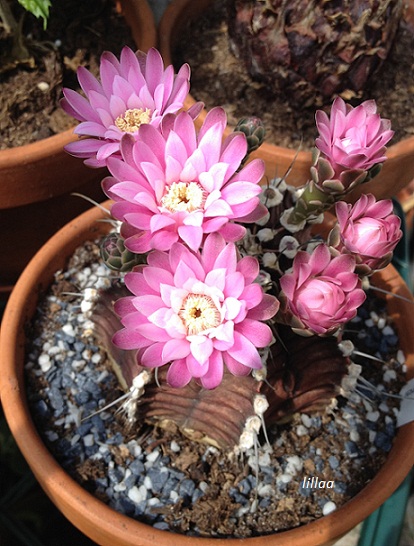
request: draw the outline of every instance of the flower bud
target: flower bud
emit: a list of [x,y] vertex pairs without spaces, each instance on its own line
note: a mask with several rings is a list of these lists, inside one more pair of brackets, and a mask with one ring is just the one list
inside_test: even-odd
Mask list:
[[384,268],[391,260],[395,248],[402,235],[400,228],[401,221],[399,217],[392,213],[393,207],[391,200],[383,200],[377,201],[372,194],[363,194],[353,206],[342,201],[336,203],[336,213],[338,220],[338,226],[336,236],[331,239],[340,252],[350,254],[356,259],[358,273],[370,274],[374,271]]
[[234,130],[243,132],[247,139],[248,146],[248,150],[247,155],[251,153],[260,147],[264,140],[266,131],[263,123],[261,119],[253,116],[254,117],[249,117],[240,119],[237,124]]
[[298,252],[293,263],[292,273],[285,274],[279,281],[282,289],[281,300],[287,319],[298,334],[308,335],[314,333],[320,335],[326,335],[334,333],[343,323],[347,322],[355,316],[357,309],[365,299],[365,294],[361,287],[361,283],[356,273],[354,273],[355,261],[353,257],[343,255],[333,258],[326,244],[320,244],[311,255],[303,251]]
[[125,248],[124,239],[119,234],[112,232],[103,239],[100,249],[101,256],[106,266],[115,271],[124,272],[131,271],[133,267],[139,264],[145,263],[145,255],[135,254]]

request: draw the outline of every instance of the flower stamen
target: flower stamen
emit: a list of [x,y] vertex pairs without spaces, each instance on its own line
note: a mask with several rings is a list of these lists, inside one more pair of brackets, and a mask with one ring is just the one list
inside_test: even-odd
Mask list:
[[137,132],[139,128],[142,124],[148,124],[151,120],[151,110],[147,108],[145,110],[136,108],[134,109],[128,109],[123,116],[118,116],[115,121],[115,124],[121,131],[131,133]]
[[196,335],[206,330],[219,326],[221,322],[221,316],[219,311],[213,301],[212,298],[206,295],[190,293],[183,301],[182,306],[178,314],[187,329],[187,335]]
[[188,183],[184,182],[174,182],[168,187],[166,193],[161,200],[162,206],[172,212],[178,212],[182,211],[191,212],[202,208],[205,201],[205,191],[198,183],[193,181]]

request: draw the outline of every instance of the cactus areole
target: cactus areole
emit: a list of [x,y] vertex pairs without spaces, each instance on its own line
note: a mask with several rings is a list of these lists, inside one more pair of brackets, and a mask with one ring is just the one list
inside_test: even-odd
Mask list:
[[371,77],[386,58],[391,47],[403,13],[403,0],[228,0],[228,19],[231,48],[236,56],[243,60],[251,76],[268,83],[275,93],[285,92],[293,107],[320,106],[329,102],[338,94],[345,99],[360,98]]

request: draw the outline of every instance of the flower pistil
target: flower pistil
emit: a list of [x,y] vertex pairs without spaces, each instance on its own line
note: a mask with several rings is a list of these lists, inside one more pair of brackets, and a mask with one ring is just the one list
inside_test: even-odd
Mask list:
[[221,321],[221,316],[219,311],[210,296],[201,294],[189,293],[183,301],[182,306],[178,314],[186,327],[188,335],[195,335],[220,325]]
[[115,124],[120,130],[124,132],[133,133],[137,132],[141,125],[150,123],[152,114],[150,109],[135,108],[126,110],[123,116],[118,116],[115,120]]
[[191,212],[201,209],[203,207],[205,200],[205,192],[201,186],[195,181],[187,183],[185,182],[174,182],[168,187],[166,192],[161,201],[162,205],[171,212],[178,212],[182,211]]

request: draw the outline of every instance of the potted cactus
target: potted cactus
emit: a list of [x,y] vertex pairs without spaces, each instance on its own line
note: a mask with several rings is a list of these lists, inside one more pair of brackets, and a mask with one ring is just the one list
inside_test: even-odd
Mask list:
[[[360,350],[341,334],[366,298],[366,279],[375,290],[387,292],[388,310],[398,326],[400,352],[382,371],[398,376],[404,361],[411,379],[414,354],[407,316],[413,312],[412,298],[389,263],[402,232],[391,202],[366,193],[352,206],[343,200],[354,188],[375,177],[392,134],[389,121],[381,118],[371,100],[355,108],[336,98],[329,115],[321,111],[316,116],[319,135],[309,182],[301,191],[278,179],[261,187],[265,166],[261,159],[248,160],[252,141],[255,148],[263,137],[259,120],[251,120],[251,139],[239,130],[226,136],[226,114],[220,106],[211,110],[198,130],[195,118],[200,105],[187,112],[180,110],[188,90],[189,67],[184,65],[175,76],[170,66],[165,69],[156,49],[138,57],[125,48],[119,60],[111,54],[103,57],[102,84],[81,69],[86,99],[65,90],[64,108],[83,120],[78,130],[87,138],[69,150],[87,162],[104,161],[110,173],[101,184],[111,202],[84,214],[53,237],[28,266],[9,301],[1,331],[1,395],[7,419],[21,449],[45,490],[70,520],[99,544],[199,544],[214,542],[289,545],[329,544],[376,508],[398,486],[413,464],[413,423],[400,418],[400,427],[386,461],[374,479],[354,498],[335,511],[335,502],[327,498],[335,480],[306,474],[317,471],[325,453],[332,470],[338,467],[331,442],[325,452],[318,442],[325,419],[352,399],[341,421],[354,420],[351,412],[361,408],[367,417],[361,428],[349,428],[350,444],[340,446],[337,453],[354,449],[360,433],[369,428],[378,444],[366,449],[365,467],[373,466],[372,454],[389,438],[371,426],[380,418],[374,400],[379,394],[383,412],[387,395],[364,378],[364,368],[352,362]],[[285,506],[282,519],[295,517],[293,490],[305,496],[317,484],[324,489],[317,521],[289,519],[298,528],[274,533],[273,517]],[[97,102],[116,123],[103,135],[92,101],[109,85],[111,96]],[[293,419],[292,451],[282,463],[279,453],[283,426]],[[25,355],[25,330],[37,307],[40,313],[31,324],[39,333]],[[88,476],[83,488],[63,469],[75,457],[79,475]],[[386,322],[379,305],[368,312],[386,336]],[[321,226],[323,213],[334,206],[336,215]],[[114,373],[124,393],[114,400]],[[53,290],[40,302],[38,290],[45,291],[54,277]],[[42,321],[48,313],[53,313],[53,328]],[[337,435],[331,424],[328,436],[332,443]],[[311,439],[302,430],[316,426]],[[123,417],[117,422],[115,407],[119,405]],[[115,103],[123,108],[117,113],[108,108]],[[226,517],[216,520],[216,506]],[[215,481],[223,466],[221,487]],[[302,456],[309,443],[315,450]],[[234,474],[236,466],[242,469],[239,480]],[[396,419],[384,420],[392,429]],[[278,484],[282,496],[273,498]],[[25,361],[28,396],[24,385]],[[200,517],[195,525],[192,510]],[[350,459],[363,456],[358,450]],[[311,424],[314,410],[319,417]],[[357,470],[347,480],[357,479]]]
[[[63,147],[78,138],[72,131],[76,123],[68,118],[65,129],[59,133],[37,141],[0,150],[0,175],[2,182],[0,191],[1,229],[7,235],[3,257],[0,262],[0,297],[5,300],[23,268],[39,247],[58,229],[68,221],[87,208],[86,202],[74,196],[70,196],[70,192],[80,192],[98,200],[100,196],[99,181],[103,173],[89,169],[66,154]],[[22,32],[32,15],[27,14],[25,20],[14,17],[16,2],[1,0],[0,16],[4,23],[1,68],[5,81],[20,70],[29,74],[35,63],[33,56],[27,53],[31,47],[59,48],[54,41],[62,38],[62,32],[54,38],[39,31],[43,38],[39,38],[39,45],[23,38]],[[145,50],[155,45],[156,38],[152,12],[145,0],[127,0],[115,3],[118,21],[125,18],[137,47]],[[45,81],[37,81],[31,92],[35,95],[50,93],[50,102],[56,93],[53,75],[48,74]],[[31,7],[46,25],[49,2],[21,2],[25,6]],[[13,116],[17,107],[5,104],[6,110]],[[19,230],[10,230],[9,226],[15,224],[22,226]],[[3,101],[9,100],[9,92],[3,92]],[[26,106],[24,102],[20,107],[24,114]],[[19,88],[17,83],[13,88],[15,94]],[[6,48],[9,44],[11,49],[6,56]],[[51,106],[46,102],[44,107],[46,111]],[[44,56],[44,51],[42,50],[40,65]],[[114,9],[110,4],[107,12]],[[53,19],[53,4],[50,9]],[[97,43],[97,37],[90,33]],[[42,39],[49,41],[40,43]]]
[[[236,53],[245,64],[246,70],[291,101],[292,116],[296,115],[300,119],[304,108],[310,108],[311,115],[322,104],[330,103],[334,97],[342,93],[345,100],[352,100],[354,105],[363,100],[362,91],[367,88],[368,78],[374,78],[380,66],[386,67],[386,58],[401,17],[411,30],[413,23],[413,2],[377,2],[373,8],[370,2],[356,0],[346,7],[344,17],[341,3],[311,2],[292,2],[284,4],[278,1],[228,0],[226,4],[228,13],[225,23],[228,28],[230,46],[229,55]],[[159,48],[167,62],[174,62],[174,50],[180,42],[180,34],[188,21],[195,21],[207,14],[215,4],[213,0],[203,0],[195,4],[185,0],[173,0],[165,12],[159,27]],[[367,188],[381,198],[394,196],[414,178],[413,153],[414,139],[409,137],[390,146],[387,152],[388,160],[376,183]],[[312,159],[310,152],[296,146],[289,148],[276,142],[265,142],[253,156],[263,158],[266,163],[266,175],[269,179],[291,168],[291,183],[300,185],[306,183]],[[194,104],[195,98],[189,94],[187,108]],[[207,91],[214,97],[213,86]],[[205,111],[199,119],[204,119]],[[223,79],[226,74],[223,68]]]

